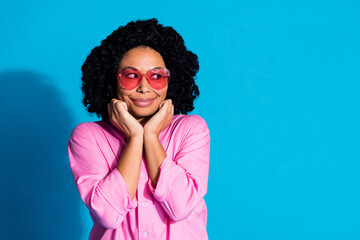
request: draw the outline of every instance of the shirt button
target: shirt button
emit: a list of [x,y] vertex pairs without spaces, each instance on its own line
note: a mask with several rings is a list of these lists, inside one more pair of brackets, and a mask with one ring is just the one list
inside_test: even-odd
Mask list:
[[146,201],[145,203],[144,201],[142,204],[143,207],[146,207],[147,205]]
[[142,235],[145,239],[148,235],[148,232],[146,231],[142,233]]
[[145,173],[142,173],[140,174],[142,178],[145,178],[146,174],[145,176]]

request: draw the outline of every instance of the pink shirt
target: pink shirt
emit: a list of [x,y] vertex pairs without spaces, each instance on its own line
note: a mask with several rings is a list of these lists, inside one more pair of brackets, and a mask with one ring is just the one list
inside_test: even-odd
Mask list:
[[131,202],[128,188],[122,176],[116,167],[123,148],[126,144],[126,135],[113,126],[109,121],[102,121],[87,123],[82,123],[75,127],[70,138],[68,147],[70,164],[77,188],[83,201],[89,210],[94,223],[89,239],[119,239],[123,240],[136,239],[152,239],[157,240],[166,239],[177,240],[208,239],[206,230],[207,212],[205,202],[203,198],[207,191],[209,166],[210,140],[209,132],[206,122],[200,117],[196,115],[175,115],[172,124],[159,134],[159,139],[167,154],[160,168],[160,173],[156,188],[154,189],[148,176],[144,156],[142,161],[136,197]]

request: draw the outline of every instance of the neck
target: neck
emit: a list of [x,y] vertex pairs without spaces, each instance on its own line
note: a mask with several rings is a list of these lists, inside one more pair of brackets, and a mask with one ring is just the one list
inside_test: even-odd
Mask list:
[[147,117],[143,118],[138,118],[137,120],[140,124],[144,126],[146,123],[150,118],[151,117]]

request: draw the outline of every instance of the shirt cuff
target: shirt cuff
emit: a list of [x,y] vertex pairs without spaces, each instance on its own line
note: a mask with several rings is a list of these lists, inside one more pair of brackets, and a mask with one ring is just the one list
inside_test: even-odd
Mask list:
[[151,179],[148,180],[148,184],[149,188],[156,200],[160,201],[158,202],[163,202],[168,196],[169,191],[169,187],[167,186],[173,186],[174,181],[176,180],[177,172],[181,170],[179,166],[169,157],[167,156],[163,161],[160,167],[160,171],[158,180],[155,189],[152,184]]
[[137,207],[138,202],[135,196],[131,202],[129,191],[125,181],[120,172],[115,168],[101,181],[98,185],[100,191],[104,197],[113,208],[125,216],[129,210]]

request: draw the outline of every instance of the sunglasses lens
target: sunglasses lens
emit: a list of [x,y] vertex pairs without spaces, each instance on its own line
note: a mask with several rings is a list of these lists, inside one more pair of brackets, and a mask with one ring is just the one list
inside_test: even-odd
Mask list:
[[167,86],[168,82],[170,78],[170,73],[167,69],[163,68],[158,68],[160,69],[152,69],[148,71],[146,75],[150,85],[153,89],[159,90],[162,89]]
[[[138,71],[140,70],[129,68],[125,68],[119,71],[117,76],[120,86],[128,90],[131,90],[135,88],[140,84],[142,76],[145,76]],[[147,78],[149,84],[153,89],[158,90],[162,89],[167,86],[168,83],[170,79],[170,73],[168,69],[164,68],[156,68],[154,69],[150,69],[146,74],[146,80]]]
[[122,69],[118,74],[118,80],[120,85],[124,88],[129,90],[133,89],[137,87],[139,83],[140,75],[139,71],[134,69]]

